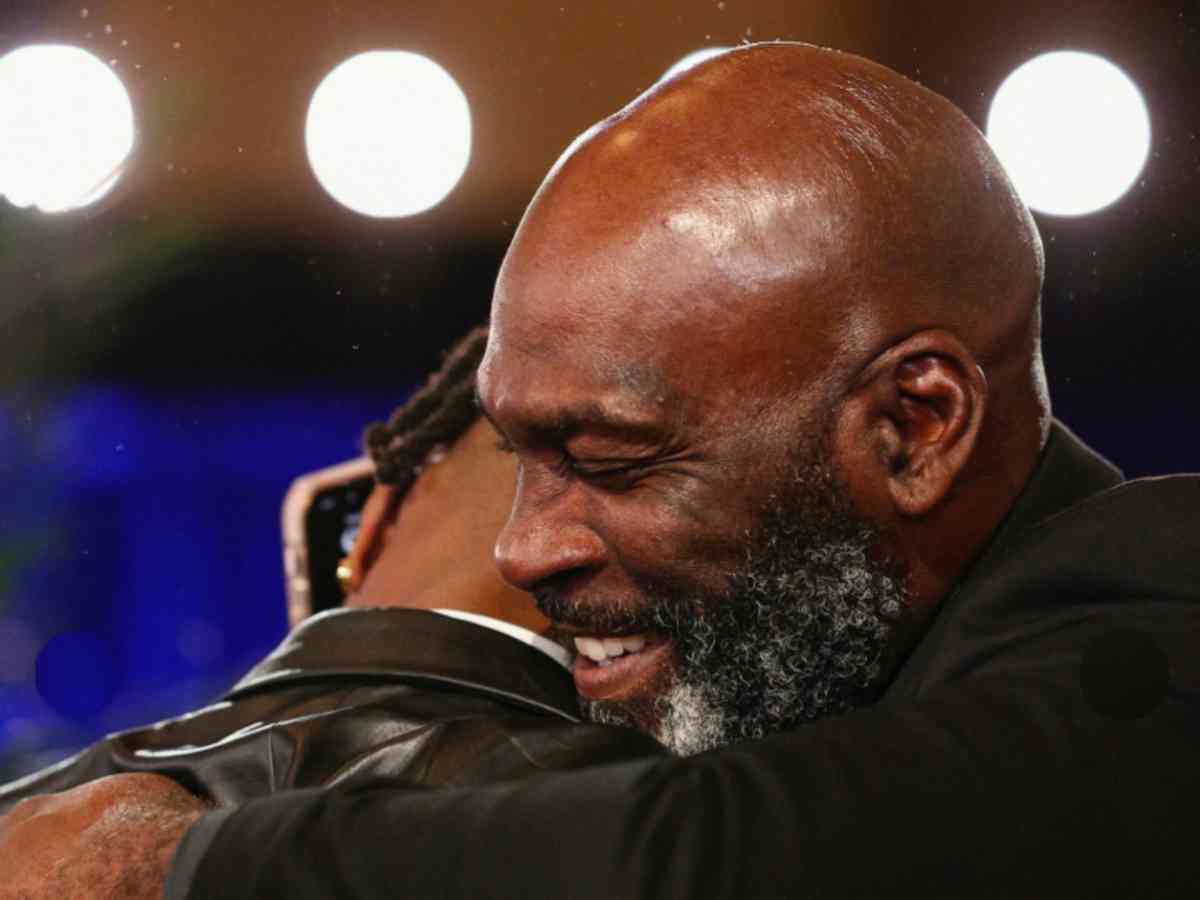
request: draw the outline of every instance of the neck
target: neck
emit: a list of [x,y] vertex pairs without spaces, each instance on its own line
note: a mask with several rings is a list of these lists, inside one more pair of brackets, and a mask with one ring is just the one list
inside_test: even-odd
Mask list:
[[1040,422],[1048,418],[1031,409],[1028,414],[1017,416],[993,416],[982,432],[979,449],[955,486],[954,496],[935,514],[906,528],[901,538],[903,556],[907,559],[917,620],[922,620],[932,613],[987,547],[1035,471],[1045,444],[1045,431]]

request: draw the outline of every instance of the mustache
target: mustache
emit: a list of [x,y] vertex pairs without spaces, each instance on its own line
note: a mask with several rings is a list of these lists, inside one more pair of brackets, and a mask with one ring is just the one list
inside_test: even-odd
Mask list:
[[587,633],[602,635],[628,634],[669,630],[669,624],[679,618],[669,614],[667,608],[674,605],[666,602],[597,601],[565,596],[554,588],[540,588],[533,591],[538,610],[556,625]]

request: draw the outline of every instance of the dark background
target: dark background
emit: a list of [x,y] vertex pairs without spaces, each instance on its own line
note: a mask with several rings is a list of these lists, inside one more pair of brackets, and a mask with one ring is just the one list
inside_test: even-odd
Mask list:
[[[0,623],[0,781],[105,733],[208,701],[281,637],[286,626],[277,528],[279,503],[292,477],[352,456],[364,422],[387,415],[457,334],[484,317],[497,264],[536,182],[575,134],[633,97],[679,58],[698,47],[779,38],[809,41],[869,55],[949,96],[982,126],[994,91],[1013,68],[1043,51],[1075,48],[1105,55],[1135,79],[1151,107],[1151,158],[1136,186],[1117,204],[1082,219],[1039,217],[1047,252],[1045,350],[1056,414],[1133,476],[1200,469],[1194,365],[1200,349],[1200,139],[1200,33],[1194,0],[1154,4],[1052,0],[1007,3],[696,0],[418,4],[364,0],[241,3],[230,0],[6,2],[0,12],[0,53],[34,42],[72,42],[111,60],[132,95],[140,133],[132,164],[119,186],[94,207],[54,217],[0,203]],[[429,54],[457,79],[471,103],[475,139],[468,174],[442,205],[417,217],[389,221],[366,218],[339,207],[313,179],[304,156],[303,122],[311,92],[330,69],[356,52],[383,47]]]

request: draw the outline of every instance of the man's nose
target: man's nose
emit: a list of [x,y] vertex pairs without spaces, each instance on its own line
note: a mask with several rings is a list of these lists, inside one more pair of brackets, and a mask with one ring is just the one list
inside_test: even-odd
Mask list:
[[605,548],[599,536],[582,521],[570,515],[569,508],[554,508],[554,504],[540,504],[532,502],[518,491],[511,516],[498,536],[494,550],[495,563],[502,577],[516,588],[530,591],[549,578],[600,567],[605,559]]

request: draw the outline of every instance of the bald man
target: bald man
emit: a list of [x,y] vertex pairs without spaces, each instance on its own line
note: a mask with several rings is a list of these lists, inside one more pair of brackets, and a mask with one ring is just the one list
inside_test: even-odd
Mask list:
[[496,552],[500,571],[512,583],[537,594],[542,611],[589,642],[635,632],[647,638],[641,657],[604,667],[576,666],[576,685],[597,719],[638,724],[681,752],[693,752],[846,710],[867,700],[992,534],[1037,464],[1051,422],[1038,341],[1042,253],[1036,227],[979,132],[947,101],[866,60],[787,45],[738,52],[647,95],[593,130],[558,166],[537,196],[506,259],[493,302],[494,335],[479,374],[483,410],[518,450],[523,485]]
[[[1039,348],[1040,243],[1034,225],[978,131],[944,99],[867,60],[805,45],[742,47],[656,87],[571,145],[531,203],[497,282],[490,341],[478,378],[481,406],[516,454],[519,478],[511,515],[495,546],[499,571],[576,639],[575,685],[597,720],[631,723],[665,741],[680,758],[609,766],[486,791],[294,793],[208,816],[162,807],[163,824],[128,827],[132,846],[177,849],[168,897],[313,897],[312,873],[337,897],[1153,897],[1193,896],[1200,882],[1193,836],[1200,791],[1200,721],[1191,699],[1200,683],[1200,479],[1183,477],[1131,483],[1051,419]],[[133,783],[108,811],[150,811]]]

